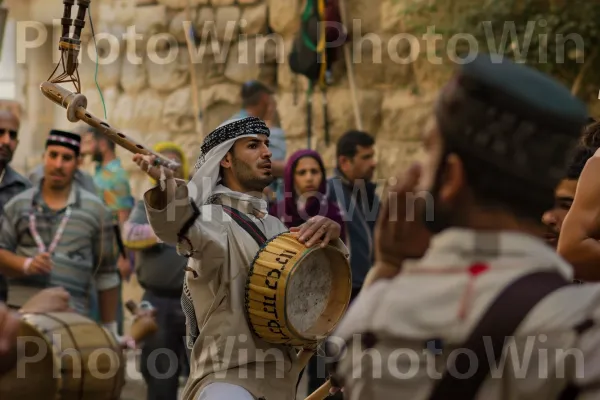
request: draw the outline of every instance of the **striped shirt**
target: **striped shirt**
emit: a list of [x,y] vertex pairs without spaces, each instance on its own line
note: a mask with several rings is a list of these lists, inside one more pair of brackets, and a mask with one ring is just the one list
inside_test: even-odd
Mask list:
[[29,219],[30,213],[34,213],[36,220],[36,227],[42,240],[46,247],[50,246],[67,208],[71,206],[71,215],[56,248],[51,256],[54,267],[50,275],[40,275],[9,279],[9,299],[12,291],[20,288],[37,289],[61,286],[70,293],[76,311],[85,315],[89,313],[89,296],[93,282],[98,290],[106,290],[119,286],[119,277],[116,265],[117,255],[110,211],[106,208],[98,197],[73,184],[66,208],[57,211],[51,210],[45,203],[41,195],[40,186],[33,187],[16,196],[5,205],[3,215],[0,221],[0,248],[7,250],[24,257],[35,257],[39,252],[30,228]]

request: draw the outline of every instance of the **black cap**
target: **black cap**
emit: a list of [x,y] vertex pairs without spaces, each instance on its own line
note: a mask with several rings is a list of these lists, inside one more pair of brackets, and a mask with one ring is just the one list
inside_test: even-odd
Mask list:
[[241,92],[241,97],[244,101],[256,95],[257,94],[262,93],[273,94],[274,92],[269,87],[262,83],[256,80],[251,80],[246,82],[242,85]]
[[552,200],[552,194],[555,187],[562,178],[572,151],[576,145],[589,116],[585,104],[573,96],[567,88],[549,76],[524,65],[517,64],[505,57],[480,54],[473,61],[462,66],[442,91],[434,110],[447,149],[460,155],[473,171],[472,175],[486,176],[487,182],[479,182],[480,189],[496,198],[501,197],[501,191],[520,192],[523,197],[522,201],[538,205]]
[[55,145],[62,146],[73,150],[76,154],[77,157],[80,153],[80,149],[81,139],[80,135],[74,133],[58,130],[51,130],[48,138],[46,142],[46,148],[50,145]]

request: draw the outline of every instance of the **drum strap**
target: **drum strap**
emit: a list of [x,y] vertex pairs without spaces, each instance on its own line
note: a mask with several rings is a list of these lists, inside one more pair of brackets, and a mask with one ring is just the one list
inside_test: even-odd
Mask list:
[[[567,280],[559,274],[555,272],[542,271],[528,274],[518,279],[505,288],[492,303],[461,348],[470,350],[468,352],[462,351],[448,366],[446,373],[434,388],[429,400],[455,399],[470,400],[475,398],[482,384],[490,372],[491,362],[488,358],[488,346],[491,345],[497,366],[503,352],[505,341],[513,335],[520,323],[537,303],[550,293],[569,284]],[[457,377],[471,370],[471,358],[468,353],[472,353],[479,362],[474,375],[468,379]],[[457,372],[448,374],[448,370]]]
[[222,205],[224,212],[231,216],[237,224],[249,234],[257,243],[261,247],[267,242],[267,238],[255,223],[246,215],[238,210],[228,206]]

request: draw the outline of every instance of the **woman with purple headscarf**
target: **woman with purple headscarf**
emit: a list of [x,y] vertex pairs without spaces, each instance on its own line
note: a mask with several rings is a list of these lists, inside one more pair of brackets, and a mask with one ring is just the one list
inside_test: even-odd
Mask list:
[[[292,154],[286,164],[284,172],[284,199],[270,207],[270,214],[277,217],[289,228],[300,226],[313,216],[319,215],[324,216],[340,224],[341,228],[340,239],[345,242],[345,225],[338,205],[327,198],[326,171],[321,157],[316,151],[305,149],[307,150],[299,150]],[[308,388],[310,394],[325,382],[325,376],[319,376],[318,371],[325,371],[325,368],[319,368],[318,364],[325,364],[321,357],[313,356],[308,365]]]
[[277,217],[289,228],[299,226],[315,215],[324,216],[340,224],[341,228],[341,239],[345,242],[345,228],[340,210],[336,203],[328,200],[326,190],[326,171],[320,155],[315,150],[297,150],[289,159],[284,170],[284,199],[271,207],[270,214]]

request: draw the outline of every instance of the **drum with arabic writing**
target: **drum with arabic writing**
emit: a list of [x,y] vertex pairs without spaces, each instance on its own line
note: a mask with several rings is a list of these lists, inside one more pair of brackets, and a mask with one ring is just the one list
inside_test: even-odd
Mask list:
[[289,233],[283,233],[268,241],[259,251],[250,268],[245,293],[246,314],[252,329],[257,336],[270,343],[310,348],[331,333],[347,309],[350,300],[352,285],[350,264],[347,256],[338,249],[330,245],[322,248],[318,245],[308,248]]
[[19,358],[16,365],[12,370],[0,377],[0,399],[118,400],[125,381],[125,361],[122,349],[112,334],[103,327],[90,319],[79,314],[68,312],[55,313],[23,314],[19,333]]

